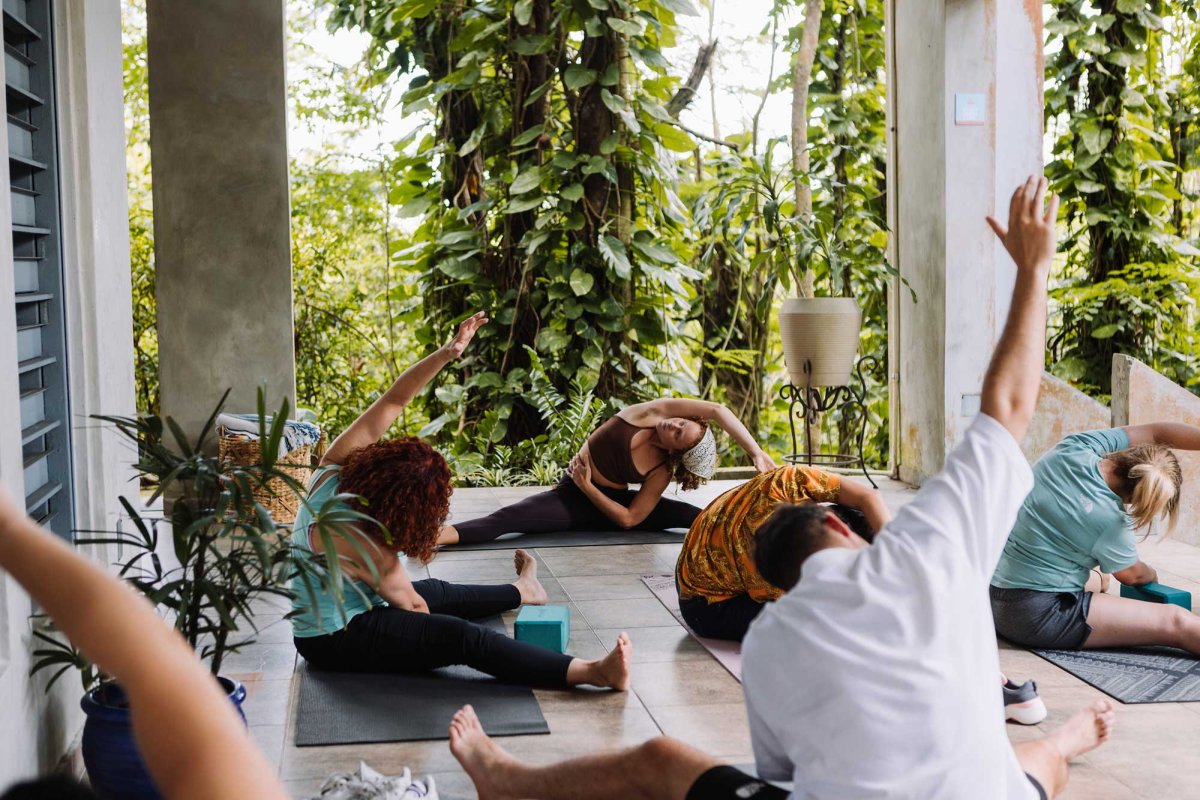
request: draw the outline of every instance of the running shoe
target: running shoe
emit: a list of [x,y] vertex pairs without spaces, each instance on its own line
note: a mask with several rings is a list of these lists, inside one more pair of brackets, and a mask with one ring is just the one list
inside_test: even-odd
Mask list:
[[1008,679],[1003,686],[1003,696],[1006,719],[1024,725],[1036,725],[1045,719],[1047,715],[1047,710],[1044,703],[1038,694],[1036,682],[1029,680],[1019,685]]

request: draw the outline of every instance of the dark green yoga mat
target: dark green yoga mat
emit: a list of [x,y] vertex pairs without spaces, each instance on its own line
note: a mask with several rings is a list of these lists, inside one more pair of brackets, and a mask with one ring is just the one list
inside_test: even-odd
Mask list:
[[1117,700],[1129,704],[1200,701],[1200,661],[1184,651],[1165,647],[1067,651],[1069,650],[1033,650],[1034,653],[1056,665]]
[[[451,667],[416,675],[327,672],[309,669],[302,659],[296,673],[300,683],[295,726],[295,746],[309,746],[447,739],[450,719],[461,706],[471,703],[489,736],[502,736],[550,733],[532,689],[503,683],[468,667]],[[499,616],[482,622],[490,627],[502,626]]]
[[605,531],[569,531],[525,534],[519,533],[507,534],[498,539],[476,543],[462,543],[444,546],[440,549],[447,551],[486,550],[497,550],[523,548],[643,544],[668,543],[682,543],[686,533],[683,528],[673,531],[649,531],[627,530]]

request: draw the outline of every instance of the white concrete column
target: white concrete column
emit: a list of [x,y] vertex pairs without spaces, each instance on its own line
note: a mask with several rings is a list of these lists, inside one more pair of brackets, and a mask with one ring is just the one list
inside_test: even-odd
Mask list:
[[285,83],[285,17],[283,0],[149,0],[147,4],[151,137],[160,376],[162,412],[176,418],[190,434],[196,432],[226,388],[233,388],[227,408],[237,411],[254,411],[258,386],[266,387],[269,406],[295,397]]
[[917,483],[940,470],[944,457],[976,415],[983,376],[1007,312],[1014,276],[1013,265],[984,220],[995,208],[1007,212],[1007,198],[1021,176],[1041,172],[1043,67],[1041,4],[996,0],[905,0],[902,9],[892,9],[890,102],[893,253],[898,270],[918,296],[914,303],[906,287],[898,287],[891,329],[898,392],[893,392],[892,427],[899,477]]

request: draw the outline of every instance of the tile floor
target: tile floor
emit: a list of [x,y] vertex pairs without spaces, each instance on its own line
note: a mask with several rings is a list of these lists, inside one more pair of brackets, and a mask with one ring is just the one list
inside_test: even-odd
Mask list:
[[[640,582],[641,574],[672,571],[679,545],[653,545],[535,549],[551,601],[572,606],[571,653],[594,658],[605,652],[621,629],[630,632],[634,645],[632,690],[626,693],[540,690],[536,693],[552,732],[549,736],[504,737],[502,744],[516,755],[541,763],[638,743],[659,733],[677,737],[733,764],[753,763],[740,685],[684,631]],[[291,744],[295,654],[280,605],[263,604],[264,631],[259,643],[232,657],[226,671],[248,684],[246,711],[254,738],[280,770],[280,774],[295,798],[310,798],[328,773],[355,769],[360,760],[389,775],[410,767],[416,775],[434,774],[443,800],[476,797],[471,784],[450,754],[446,741],[298,748]],[[1137,798],[1174,799],[1200,797],[1196,752],[1200,744],[1200,704],[1119,705],[1119,727],[1114,741],[1076,763],[1066,797],[1094,800]],[[1042,728],[1056,725],[1074,710],[1103,695],[1069,674],[1027,652],[1002,646],[1001,665],[1013,678],[1037,678],[1051,714]],[[413,576],[475,582],[498,582],[511,579],[511,550],[443,553],[428,568],[412,567]],[[1200,595],[1200,549],[1171,541],[1143,544],[1143,555],[1158,568],[1163,581]],[[526,496],[532,489],[459,489],[452,500],[453,516],[467,519]],[[893,509],[903,504],[914,492],[901,484],[885,482],[881,488]],[[686,498],[702,505],[736,482],[726,481],[705,486]],[[1039,730],[1008,726],[1014,741],[1039,736]]]

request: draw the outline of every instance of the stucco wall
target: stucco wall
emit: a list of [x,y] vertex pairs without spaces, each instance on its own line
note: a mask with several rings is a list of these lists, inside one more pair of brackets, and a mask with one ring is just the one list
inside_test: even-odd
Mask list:
[[1111,412],[1108,407],[1072,387],[1049,373],[1043,373],[1038,404],[1028,432],[1020,445],[1029,461],[1034,462],[1064,437],[1073,433],[1111,427]]
[[[893,190],[889,208],[896,266],[907,286],[897,288],[891,327],[898,384],[893,394],[892,421],[899,478],[917,484],[936,473],[977,412],[983,377],[1010,302],[1016,268],[986,223],[986,215],[1007,208],[1009,195],[1021,179],[1042,169],[1042,25],[1040,7],[990,0],[912,0],[894,15],[888,62],[895,67],[888,88],[892,152],[888,181]],[[984,113],[979,120],[956,119],[956,97],[977,99]]]
[[[1113,362],[1112,381],[1113,393],[1112,397],[1113,425],[1120,426],[1166,421],[1200,424],[1200,398],[1169,380],[1138,360],[1124,355],[1116,355]],[[1172,537],[1190,545],[1200,545],[1200,453],[1176,450],[1175,454],[1179,460],[1184,477],[1179,520]]]
[[[118,492],[130,490],[130,451],[86,419],[92,413],[126,414],[134,411],[132,333],[122,100],[123,82],[119,0],[62,0],[54,2],[63,243],[70,393],[73,428],[72,452],[76,528],[111,528],[119,513]],[[0,703],[5,728],[0,735],[0,790],[14,781],[51,770],[77,739],[82,720],[78,705],[81,685],[74,675],[66,675],[48,695],[41,681],[28,678],[31,644],[30,625],[31,601],[19,585],[0,574]],[[6,381],[0,389],[0,481],[16,497],[24,497],[16,384]],[[0,375],[15,372],[15,325],[12,302],[0,303]],[[12,270],[0,270],[0,297],[12,297]],[[11,216],[9,197],[0,197],[0,225],[8,226]],[[6,235],[0,245],[0,263],[11,264],[11,243]],[[112,560],[105,551],[89,553],[101,564]],[[7,150],[7,136],[0,131],[0,148]]]
[[266,386],[268,405],[274,409],[285,396],[295,408],[290,223],[286,120],[284,3],[279,0],[149,0],[147,7],[149,86],[161,401],[162,410],[195,436],[227,388],[230,411],[254,411],[258,386]]

